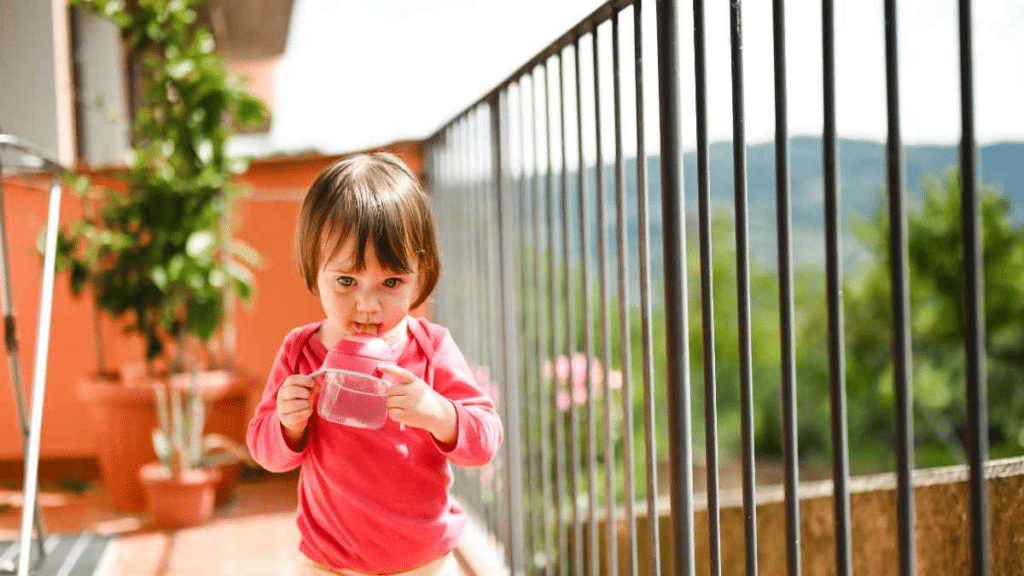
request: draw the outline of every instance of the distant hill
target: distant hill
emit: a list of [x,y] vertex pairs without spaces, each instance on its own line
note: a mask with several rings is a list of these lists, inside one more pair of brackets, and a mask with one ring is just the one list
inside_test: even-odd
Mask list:
[[[842,139],[839,144],[842,216],[844,231],[844,269],[850,272],[869,257],[856,243],[850,225],[855,219],[872,217],[887,179],[885,143]],[[822,264],[824,248],[821,138],[797,137],[790,140],[790,162],[794,258],[797,265]],[[747,169],[751,256],[773,269],[777,260],[776,233],[774,143],[769,142],[747,146]],[[1024,222],[1024,141],[989,145],[980,148],[981,182],[999,188],[1010,201],[1013,219]],[[905,183],[911,203],[920,198],[921,182],[926,175],[939,176],[958,163],[956,146],[904,146]],[[731,141],[711,144],[709,158],[711,195],[715,213],[731,215],[733,211],[733,157]],[[661,273],[660,160],[655,155],[647,159],[651,226],[652,273]],[[684,173],[688,232],[693,239],[696,230],[697,206],[696,190],[697,176],[695,151],[684,156]],[[637,249],[636,184],[635,158],[626,161],[625,182],[627,193],[627,236],[633,255]],[[613,166],[605,165],[605,195],[609,226],[609,243],[614,240]],[[570,221],[574,227],[578,221],[576,202],[576,175],[570,174]],[[593,193],[596,178],[593,168],[587,171],[588,196]],[[571,241],[574,252],[578,250],[578,237],[574,228]],[[595,211],[592,204],[589,209],[593,220]]]

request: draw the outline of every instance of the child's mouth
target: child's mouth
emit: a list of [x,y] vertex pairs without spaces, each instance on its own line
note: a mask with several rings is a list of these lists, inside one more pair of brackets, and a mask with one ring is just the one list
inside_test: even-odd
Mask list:
[[366,334],[375,336],[378,335],[379,329],[379,324],[365,324],[356,322],[352,322],[352,332],[356,334]]

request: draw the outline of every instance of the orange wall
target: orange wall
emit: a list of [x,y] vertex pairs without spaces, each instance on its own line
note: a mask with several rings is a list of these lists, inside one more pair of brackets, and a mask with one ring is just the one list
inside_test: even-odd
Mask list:
[[[256,401],[282,339],[291,328],[322,318],[317,299],[306,290],[291,253],[295,221],[303,195],[316,174],[342,156],[311,155],[255,161],[239,180],[250,188],[250,196],[240,202],[235,220],[237,236],[256,248],[264,259],[264,268],[255,271],[257,292],[249,308],[240,304],[236,314],[237,342],[236,365],[257,380],[250,399]],[[70,294],[66,274],[57,276],[51,332],[41,447],[42,458],[91,456],[95,445],[84,407],[75,394],[76,381],[96,369],[93,306],[88,293],[76,301]],[[34,246],[46,223],[48,182],[39,178],[6,178],[4,190],[9,255],[22,365],[22,380],[28,389],[31,379],[41,279],[42,258]],[[6,361],[0,372],[0,460],[20,459],[22,454],[13,387]],[[136,339],[126,337],[111,321],[104,321],[102,327],[107,363],[112,366],[141,359],[141,347]],[[401,156],[418,175],[422,175],[422,152],[418,142],[404,142],[382,147]],[[81,218],[82,203],[71,194],[63,194],[62,223]]]

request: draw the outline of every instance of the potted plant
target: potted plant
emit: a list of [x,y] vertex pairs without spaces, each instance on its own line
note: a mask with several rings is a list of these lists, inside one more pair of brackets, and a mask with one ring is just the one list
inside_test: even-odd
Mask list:
[[[100,467],[114,506],[123,510],[140,509],[144,499],[136,475],[141,464],[154,458],[149,433],[157,422],[152,389],[194,361],[214,370],[225,365],[214,344],[227,302],[235,297],[248,302],[254,289],[251,268],[260,262],[254,250],[232,237],[228,220],[238,189],[232,178],[246,168],[244,161],[230,157],[226,148],[232,125],[256,125],[266,119],[265,107],[227,76],[209,31],[196,23],[195,0],[172,2],[149,0],[126,3],[116,0],[72,0],[77,4],[107,17],[117,25],[142,73],[144,98],[132,123],[135,140],[124,170],[118,171],[113,184],[101,186],[83,176],[75,178],[73,190],[83,198],[84,217],[60,228],[58,266],[67,270],[72,293],[77,296],[89,288],[98,314],[113,320],[142,341],[141,361],[111,369],[105,361],[100,330],[96,330],[97,370],[81,383],[78,391],[96,421]],[[234,420],[244,425],[244,391],[223,385],[223,376],[198,375],[201,390],[207,380],[214,383],[203,394],[218,412],[215,393],[233,395]],[[203,343],[199,348],[186,345],[191,339]]]
[[222,435],[203,433],[206,409],[196,372],[192,372],[188,383],[184,388],[176,378],[160,383],[153,388],[157,411],[159,427],[152,431],[153,447],[160,461],[144,464],[139,471],[139,477],[144,487],[145,498],[151,518],[157,526],[165,528],[192,526],[210,519],[215,506],[217,485],[222,477],[221,466],[250,461],[246,447]]

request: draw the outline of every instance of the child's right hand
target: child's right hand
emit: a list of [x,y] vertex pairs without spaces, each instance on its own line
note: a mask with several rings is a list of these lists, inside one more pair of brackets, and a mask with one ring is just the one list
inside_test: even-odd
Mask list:
[[314,380],[304,375],[290,375],[286,379],[277,393],[276,404],[276,413],[283,427],[292,435],[293,439],[302,435],[313,412],[313,405],[317,386]]

